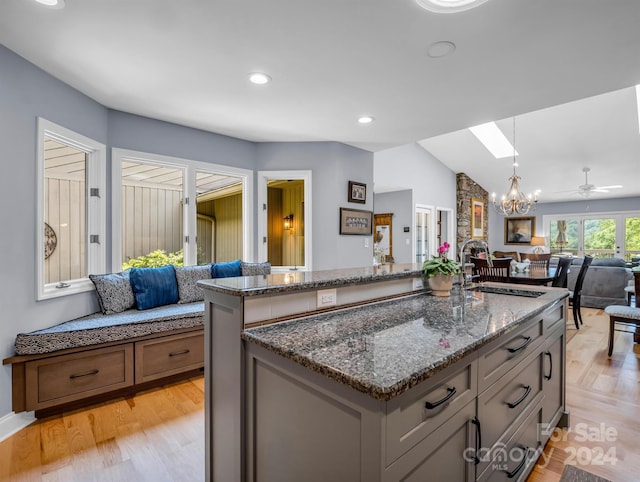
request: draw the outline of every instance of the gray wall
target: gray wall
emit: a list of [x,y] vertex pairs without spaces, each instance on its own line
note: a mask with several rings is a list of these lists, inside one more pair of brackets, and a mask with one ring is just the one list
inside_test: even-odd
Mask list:
[[376,185],[392,187],[396,189],[410,189],[413,193],[412,205],[420,204],[443,208],[452,209],[455,217],[456,201],[456,174],[416,143],[413,143],[398,147],[376,152],[374,156],[374,181]]
[[[548,233],[543,233],[543,215],[570,214],[592,214],[604,212],[612,212],[640,210],[640,197],[625,198],[605,199],[600,200],[596,199],[591,199],[583,201],[562,202],[554,203],[539,203],[534,214],[536,221],[536,235],[548,235]],[[491,251],[499,250],[525,252],[532,252],[534,247],[527,245],[504,245],[504,217],[496,213],[492,206],[489,206],[489,239],[488,241]]]
[[[309,142],[307,143],[262,143],[258,145],[258,164],[261,170],[312,170],[312,180],[313,270],[321,270],[339,267],[351,267],[368,266],[372,265],[373,247],[372,236],[339,235],[339,207],[348,207],[373,211],[373,154],[356,148],[333,142]],[[347,203],[348,180],[367,184],[367,193],[366,204]],[[365,248],[365,238],[369,246]]]
[[[36,194],[36,117],[40,116],[103,143],[107,141],[108,110],[104,107],[50,76],[0,45],[0,160],[3,170],[0,180],[0,224],[2,231],[0,238],[0,252],[3,258],[0,270],[0,358],[13,354],[13,344],[16,333],[29,331],[60,321],[95,311],[98,307],[92,292],[74,296],[72,302],[68,299],[57,299],[35,302],[36,250]],[[10,366],[1,366],[0,371],[0,418],[11,411]]]
[[[350,205],[372,210],[373,157],[371,153],[337,143],[259,144],[108,109],[54,78],[0,45],[0,160],[5,172],[0,181],[0,221],[4,231],[0,239],[0,251],[4,257],[0,275],[0,359],[12,355],[15,336],[18,332],[28,332],[98,311],[97,300],[93,292],[36,302],[35,220],[36,214],[36,118],[41,117],[103,143],[108,146],[107,183],[107,263],[111,262],[111,248],[109,240],[111,220],[109,191],[112,147],[123,148],[249,169],[311,169],[313,173],[314,269],[323,269],[340,266],[371,265],[373,248],[364,248],[363,236],[338,236],[338,207],[347,205],[348,179],[366,183],[369,187],[367,205]],[[11,412],[10,365],[0,367],[0,418]]]
[[[415,261],[412,255],[412,248],[414,232],[414,221],[412,201],[412,190],[404,190],[391,192],[376,194],[374,200],[374,213],[393,213],[392,222],[392,240],[393,258],[396,263],[410,263]],[[404,233],[403,227],[409,227],[409,232]]]

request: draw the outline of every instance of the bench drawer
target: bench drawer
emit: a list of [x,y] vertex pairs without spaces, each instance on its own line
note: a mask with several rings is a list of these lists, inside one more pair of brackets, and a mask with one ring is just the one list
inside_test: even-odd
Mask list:
[[158,339],[136,342],[135,352],[136,362],[135,379],[136,383],[142,383],[191,370],[202,368],[204,364],[204,333],[188,334],[169,336]]
[[26,410],[37,410],[128,387],[133,385],[133,343],[75,353],[27,362],[25,367],[26,385]]

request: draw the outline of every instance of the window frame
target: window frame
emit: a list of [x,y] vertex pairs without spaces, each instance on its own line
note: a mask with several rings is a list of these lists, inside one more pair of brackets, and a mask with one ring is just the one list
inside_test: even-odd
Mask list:
[[[119,148],[112,148],[112,177],[111,188],[112,224],[111,239],[112,247],[111,251],[112,257],[111,264],[113,272],[118,272],[122,270],[122,162],[127,161],[161,165],[168,167],[182,169],[184,173],[183,184],[183,196],[195,200],[196,196],[196,173],[204,171],[237,177],[242,180],[242,190],[243,261],[253,261],[253,171],[246,169],[186,159]],[[197,251],[196,234],[197,215],[195,202],[183,205],[183,232],[184,266],[197,264]]]
[[[103,273],[106,266],[106,249],[105,245],[106,225],[106,145],[40,117],[37,119],[36,192],[37,203],[36,224],[36,297],[37,301],[66,296],[93,290],[94,286],[88,277],[89,274]],[[53,283],[45,283],[44,247],[45,199],[44,187],[45,179],[44,141],[46,137],[85,152],[87,156],[86,165],[85,201],[86,205],[86,263],[87,277]],[[90,235],[97,235],[99,242],[95,243],[90,242]],[[91,188],[98,188],[98,196],[90,196]]]

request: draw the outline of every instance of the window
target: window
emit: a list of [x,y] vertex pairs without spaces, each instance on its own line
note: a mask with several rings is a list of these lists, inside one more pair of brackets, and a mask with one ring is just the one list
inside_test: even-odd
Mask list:
[[37,275],[37,299],[41,300],[90,290],[94,287],[88,278],[89,274],[105,272],[105,253],[104,242],[106,149],[104,145],[39,117],[38,122],[37,184],[38,208],[36,220],[38,270]]
[[228,261],[236,259],[251,260],[253,251],[251,215],[252,171],[163,156],[113,149],[113,194],[112,198],[113,228],[113,271],[135,266],[159,266],[164,264],[189,265]]

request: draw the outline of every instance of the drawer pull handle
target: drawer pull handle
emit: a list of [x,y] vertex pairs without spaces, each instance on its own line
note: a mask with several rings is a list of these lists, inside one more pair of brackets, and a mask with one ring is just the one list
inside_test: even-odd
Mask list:
[[172,357],[182,355],[187,354],[191,351],[189,349],[185,349],[185,350],[178,351],[169,353],[168,357]]
[[545,354],[545,355],[549,357],[549,373],[548,375],[544,375],[545,380],[550,380],[552,377],[553,363],[552,359],[552,355],[550,351],[546,351]]
[[481,429],[481,425],[479,420],[478,417],[474,417],[471,421],[477,428],[476,433],[476,454],[474,457],[474,464],[477,465],[481,462],[477,454],[481,449],[482,447]]
[[529,452],[529,447],[521,447],[519,448],[524,448],[524,456],[523,456],[521,461],[519,464],[514,470],[510,472],[506,470],[504,471],[509,479],[513,478],[520,472],[527,462],[527,456]]
[[77,374],[73,374],[69,376],[69,379],[74,379],[88,376],[95,375],[99,373],[99,371],[98,369],[94,369],[83,373]]
[[523,402],[531,392],[531,386],[527,385],[528,386],[524,386],[521,388],[525,388],[525,393],[522,395],[523,396],[514,402],[507,402],[508,407],[510,408],[514,408]]
[[428,409],[433,409],[443,404],[453,397],[456,393],[456,388],[454,387],[452,388],[447,388],[448,394],[443,398],[442,399],[435,402],[428,402],[430,401],[425,402],[425,408]]
[[526,336],[528,337],[523,337],[525,340],[523,344],[515,348],[507,348],[510,354],[511,353],[515,353],[525,348],[530,344],[532,340],[532,336]]

